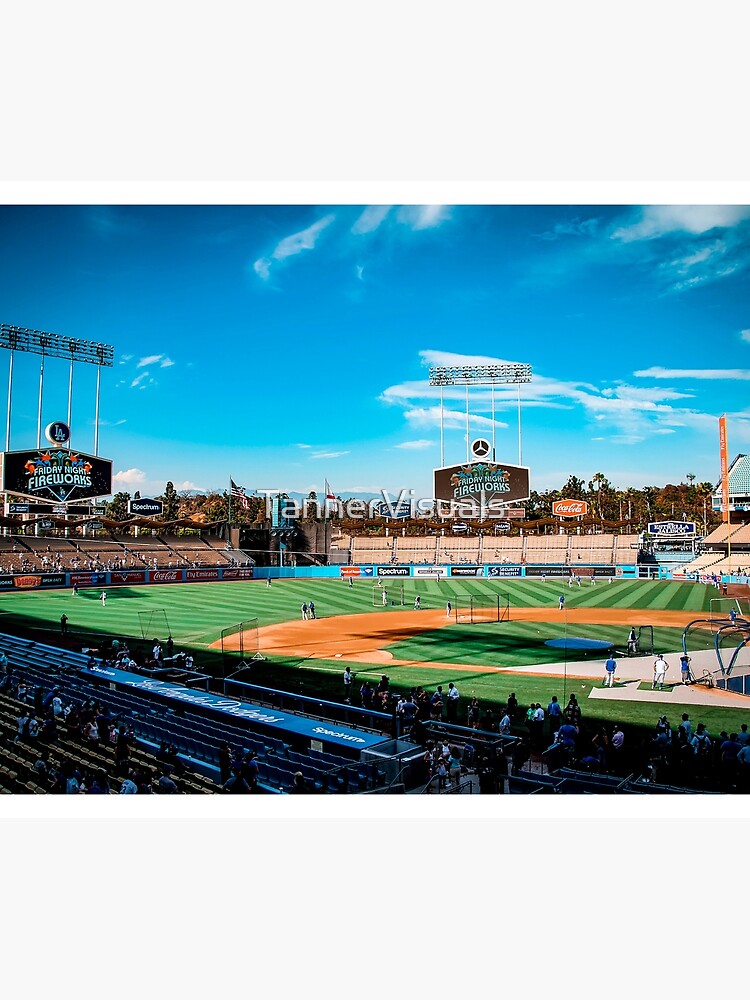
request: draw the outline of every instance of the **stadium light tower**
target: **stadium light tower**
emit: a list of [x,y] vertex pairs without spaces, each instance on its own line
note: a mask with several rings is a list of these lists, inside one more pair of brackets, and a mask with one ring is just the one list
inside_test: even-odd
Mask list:
[[0,323],[0,347],[10,350],[5,451],[10,450],[12,384],[13,380],[13,364],[15,351],[41,355],[38,403],[37,432],[37,447],[41,446],[42,405],[45,358],[61,358],[70,361],[67,418],[70,426],[72,411],[73,366],[77,361],[97,365],[96,403],[94,454],[98,454],[100,378],[101,367],[113,367],[114,349],[111,345],[75,339],[51,333]]
[[469,402],[469,388],[475,386],[491,386],[492,438],[492,454],[495,459],[495,407],[494,388],[498,385],[516,384],[518,405],[518,464],[522,465],[521,410],[520,387],[522,383],[529,383],[532,379],[531,365],[523,363],[504,363],[498,364],[443,366],[429,367],[429,386],[440,386],[440,432],[441,466],[445,466],[444,453],[443,391],[445,386],[464,386],[466,390],[466,459],[469,463],[469,439],[470,435]]

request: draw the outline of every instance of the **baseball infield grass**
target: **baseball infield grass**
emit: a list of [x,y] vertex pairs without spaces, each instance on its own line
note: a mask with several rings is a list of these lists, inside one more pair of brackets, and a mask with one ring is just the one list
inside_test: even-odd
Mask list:
[[[563,623],[513,622],[512,607],[555,607],[562,592],[568,608],[621,608],[633,610],[632,625],[648,625],[648,610],[682,610],[707,615],[717,590],[700,584],[619,580],[571,588],[559,580],[428,580],[403,580],[405,607],[410,607],[419,592],[423,608],[444,608],[446,600],[465,601],[468,595],[507,596],[511,610],[510,622],[469,625],[458,622],[388,646],[394,658],[479,665],[476,673],[450,673],[414,665],[387,667],[394,690],[456,682],[466,705],[474,693],[484,708],[498,709],[512,689],[522,705],[535,700],[546,706],[553,693],[561,700],[575,690],[587,714],[601,719],[653,726],[659,711],[655,705],[585,699],[596,682],[481,671],[481,667],[561,662],[564,652],[543,645],[546,638],[560,638],[564,633]],[[108,588],[105,608],[100,601],[101,588],[84,589],[74,598],[70,590],[3,593],[0,597],[0,631],[32,630],[40,640],[54,645],[60,634],[60,615],[67,614],[70,637],[89,641],[105,635],[141,641],[141,623],[149,617],[138,612],[155,612],[145,639],[163,639],[165,616],[177,650],[192,649],[199,669],[203,661],[218,661],[206,648],[229,626],[257,617],[261,626],[300,618],[300,603],[314,600],[318,617],[379,612],[384,609],[373,605],[373,579],[363,579],[350,586],[343,580],[278,580],[267,588],[264,581]],[[253,667],[258,683],[340,699],[341,660],[288,661],[274,657]],[[567,634],[615,642],[616,649],[624,649],[627,636],[621,626],[569,625]],[[704,709],[699,716],[712,732],[737,727],[747,713],[739,709]],[[681,629],[654,627],[655,649],[674,653],[681,648]],[[356,676],[378,681],[383,669],[362,664]],[[591,654],[567,652],[572,671],[577,658],[592,660]],[[401,581],[383,581],[390,594],[400,593]],[[710,637],[697,638],[691,649],[704,648]]]

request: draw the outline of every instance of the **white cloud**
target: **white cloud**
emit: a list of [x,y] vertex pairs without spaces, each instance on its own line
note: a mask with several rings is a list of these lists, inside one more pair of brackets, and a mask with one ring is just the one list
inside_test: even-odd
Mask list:
[[742,369],[671,369],[659,367],[654,367],[633,372],[634,377],[643,378],[714,380],[750,380],[750,370]]
[[[127,422],[125,418],[115,421],[99,420],[99,427],[116,427],[121,425]],[[88,422],[90,426],[95,426],[95,420],[91,420]]]
[[[404,416],[411,424],[418,426],[439,426],[441,421],[441,409],[438,405],[431,407],[417,407],[405,411]],[[444,409],[442,411],[443,426],[449,429],[466,427],[466,411]],[[491,419],[470,413],[470,426],[486,428],[490,428],[494,425]],[[508,424],[495,419],[494,426],[501,428],[508,428]]]
[[450,217],[450,211],[448,206],[440,205],[408,205],[399,208],[396,217],[399,222],[408,226],[413,230],[420,230],[437,227]]
[[312,446],[310,444],[300,443],[296,446],[301,449],[310,449]]
[[280,241],[270,255],[256,260],[253,266],[256,273],[264,280],[268,279],[273,262],[281,262],[304,251],[313,249],[320,235],[335,219],[335,214],[328,214],[304,230],[290,235]]
[[750,342],[750,329],[743,329],[740,333],[740,337],[743,341]]
[[555,225],[551,230],[541,234],[541,238],[545,240],[555,240],[567,235],[576,236],[592,236],[595,234],[599,224],[599,220],[595,218],[591,218],[584,220],[576,218]]
[[144,357],[139,360],[136,366],[138,369],[157,364],[162,368],[171,367],[176,363],[163,354],[157,354]]
[[624,242],[657,238],[673,233],[681,232],[695,235],[704,233],[716,228],[726,228],[731,227],[750,217],[750,206],[706,205],[678,205],[674,206],[646,206],[641,211],[640,218],[630,224],[617,229],[612,234],[612,238]]
[[174,482],[173,484],[175,488],[178,492],[187,490],[196,491],[202,491],[202,488],[198,486],[191,481],[187,480],[182,482]]
[[396,449],[413,450],[419,450],[434,446],[435,442],[428,439],[418,439],[411,441],[406,441],[394,446]]
[[355,270],[358,280],[362,281],[363,277],[364,267],[361,265],[356,265]]
[[341,457],[350,453],[347,449],[346,451],[317,451],[312,453],[310,457],[314,459],[333,459]]
[[117,472],[113,477],[113,481],[119,485],[131,485],[142,484],[146,479],[146,473],[137,468],[132,468],[127,470]]
[[263,280],[267,280],[270,275],[270,260],[266,258],[260,258],[254,262],[253,267],[257,275]]
[[386,218],[391,210],[392,206],[388,205],[377,205],[373,206],[369,206],[363,210],[351,228],[352,234],[357,235],[365,234],[376,230]]

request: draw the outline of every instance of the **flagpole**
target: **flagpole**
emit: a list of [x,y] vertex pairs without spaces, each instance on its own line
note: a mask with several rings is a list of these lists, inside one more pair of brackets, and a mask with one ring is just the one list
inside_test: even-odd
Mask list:
[[[229,501],[228,502],[228,528],[231,528],[231,510],[232,488],[232,479],[230,475]],[[228,538],[229,542],[231,540]]]

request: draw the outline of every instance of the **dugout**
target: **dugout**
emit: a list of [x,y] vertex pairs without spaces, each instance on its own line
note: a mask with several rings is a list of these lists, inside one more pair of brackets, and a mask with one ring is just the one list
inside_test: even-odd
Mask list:
[[360,761],[375,764],[385,775],[387,785],[399,782],[408,787],[413,787],[424,782],[423,767],[424,749],[415,743],[402,739],[394,739],[375,746],[361,750]]

